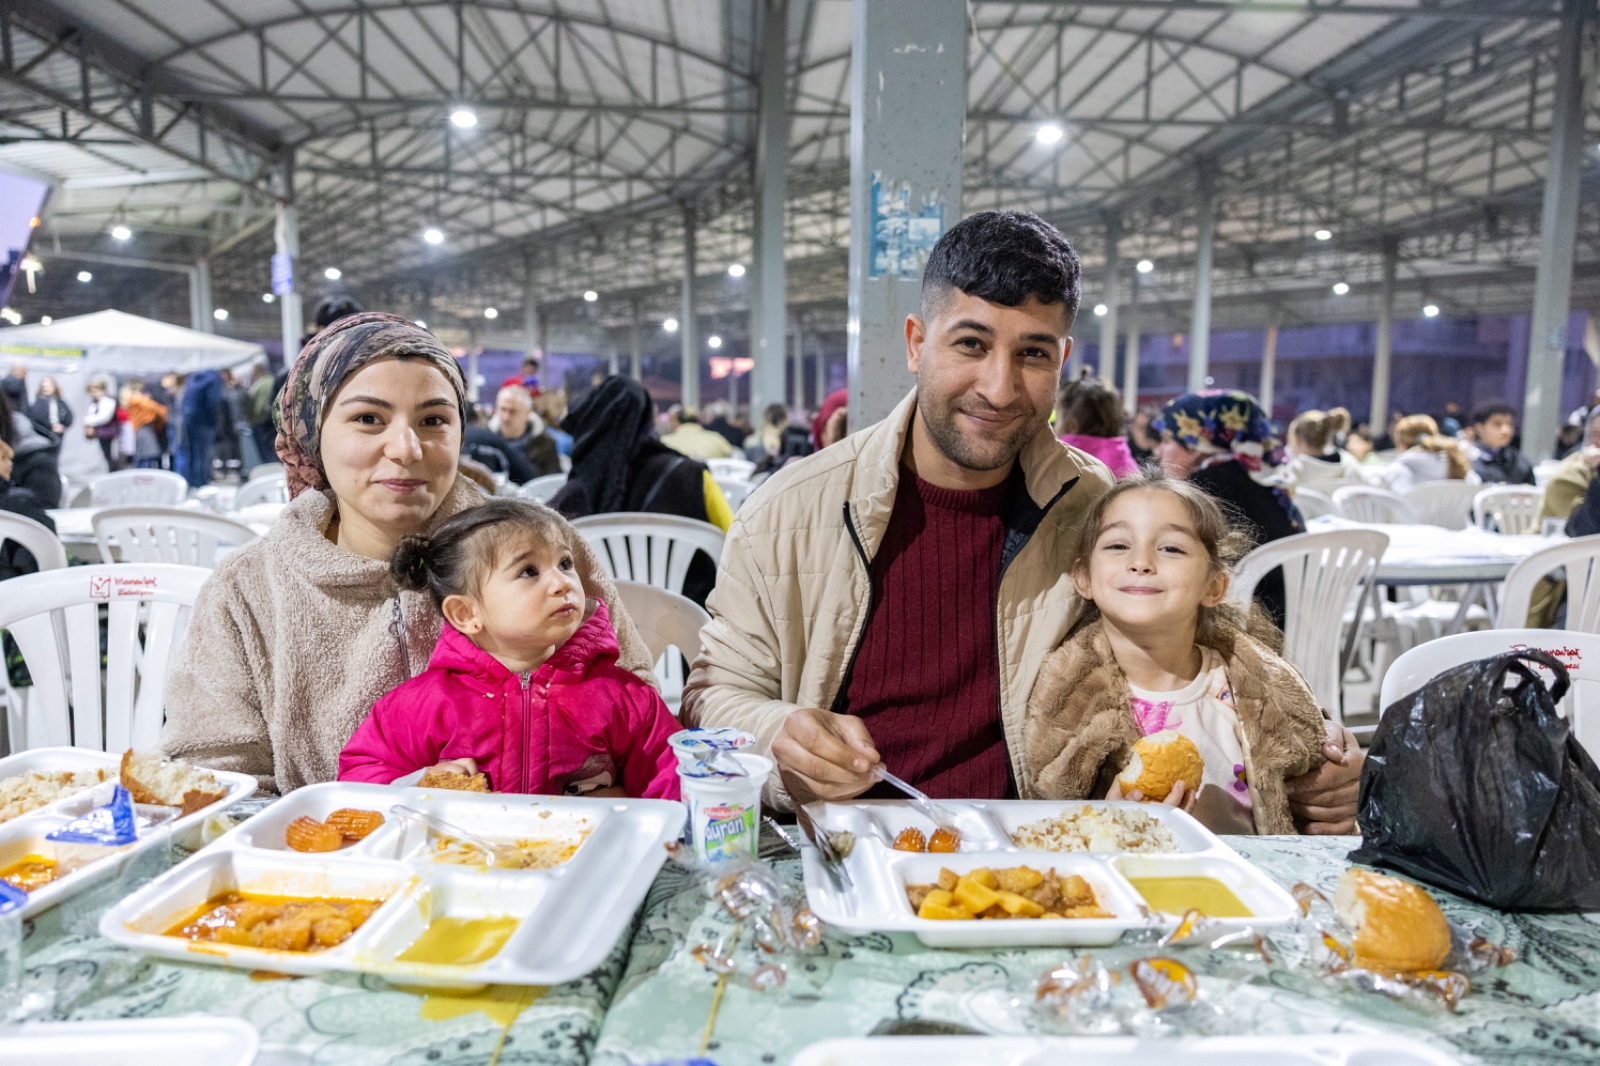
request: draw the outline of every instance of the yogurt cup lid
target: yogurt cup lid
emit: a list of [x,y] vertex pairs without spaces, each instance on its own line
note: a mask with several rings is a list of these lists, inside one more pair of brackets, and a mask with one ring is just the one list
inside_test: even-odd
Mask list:
[[47,835],[46,839],[59,842],[112,846],[129,845],[137,840],[137,829],[134,805],[129,791],[120,784],[115,786],[111,800],[103,806],[95,808]]
[[26,905],[28,900],[28,894],[5,881],[0,881],[0,915],[18,911]]
[[682,729],[668,737],[668,743],[681,757],[714,750],[735,751],[754,744],[756,737],[745,731],[728,727]]

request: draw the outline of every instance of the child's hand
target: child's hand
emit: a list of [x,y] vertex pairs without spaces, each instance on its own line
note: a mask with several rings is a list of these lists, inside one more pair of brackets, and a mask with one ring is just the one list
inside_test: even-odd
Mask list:
[[478,773],[478,768],[474,759],[468,758],[442,760],[427,771],[427,773],[457,774],[468,777],[472,777]]
[[[1174,785],[1168,796],[1163,802],[1167,805],[1183,809],[1186,813],[1192,812],[1197,794],[1188,792],[1186,784],[1180,779]],[[1105,797],[1106,800],[1127,800],[1135,802],[1146,802],[1142,792],[1136,789],[1124,795],[1121,789],[1120,781],[1114,779]]]

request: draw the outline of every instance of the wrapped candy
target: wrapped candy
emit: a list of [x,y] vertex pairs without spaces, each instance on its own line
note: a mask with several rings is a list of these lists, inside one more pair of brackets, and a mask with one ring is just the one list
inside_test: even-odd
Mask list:
[[1032,1010],[1033,1027],[1044,1031],[1080,1035],[1112,1035],[1125,1033],[1152,1038],[1218,1033],[1227,1030],[1228,1014],[1211,996],[1204,994],[1193,971],[1179,959],[1165,956],[1140,957],[1115,970],[1089,955],[1081,955],[1050,969],[1036,982]]

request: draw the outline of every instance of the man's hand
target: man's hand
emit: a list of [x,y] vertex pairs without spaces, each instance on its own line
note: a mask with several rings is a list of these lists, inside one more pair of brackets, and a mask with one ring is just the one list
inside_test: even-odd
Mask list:
[[865,724],[857,717],[830,713],[812,708],[799,708],[790,712],[772,746],[772,755],[780,770],[798,776],[818,799],[836,801],[850,799],[864,792],[875,783],[870,771],[880,760]]
[[1365,756],[1350,730],[1330,722],[1323,753],[1328,760],[1315,770],[1286,782],[1292,815],[1302,832],[1311,835],[1347,835],[1355,832],[1360,776]]

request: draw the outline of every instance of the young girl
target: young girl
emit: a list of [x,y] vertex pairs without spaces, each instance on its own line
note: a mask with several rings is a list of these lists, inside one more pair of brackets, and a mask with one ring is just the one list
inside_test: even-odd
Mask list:
[[1122,798],[1113,780],[1141,736],[1173,729],[1197,744],[1205,763],[1201,787],[1195,796],[1184,796],[1181,782],[1167,801],[1182,804],[1216,832],[1294,833],[1285,783],[1321,763],[1324,720],[1305,681],[1294,668],[1246,632],[1244,616],[1226,603],[1230,565],[1243,544],[1214,499],[1196,486],[1152,471],[1119,482],[1092,508],[1085,521],[1070,575],[1083,602],[1063,644],[1046,658],[1030,698],[1024,726],[1026,776],[1040,798]]
[[1122,478],[1137,472],[1138,466],[1124,434],[1124,417],[1120,395],[1110,382],[1089,376],[1085,370],[1079,378],[1063,380],[1058,387],[1055,405],[1055,433],[1064,443],[1089,453],[1106,464],[1115,478]]
[[615,664],[620,650],[603,602],[586,601],[570,548],[577,534],[557,513],[526,500],[497,499],[455,514],[430,535],[408,534],[396,548],[390,568],[401,588],[430,591],[446,622],[426,670],[380,698],[340,755],[339,779],[386,784],[418,770],[486,776],[491,790],[511,793],[590,794],[679,799],[676,762],[666,738],[679,728],[653,686]]

